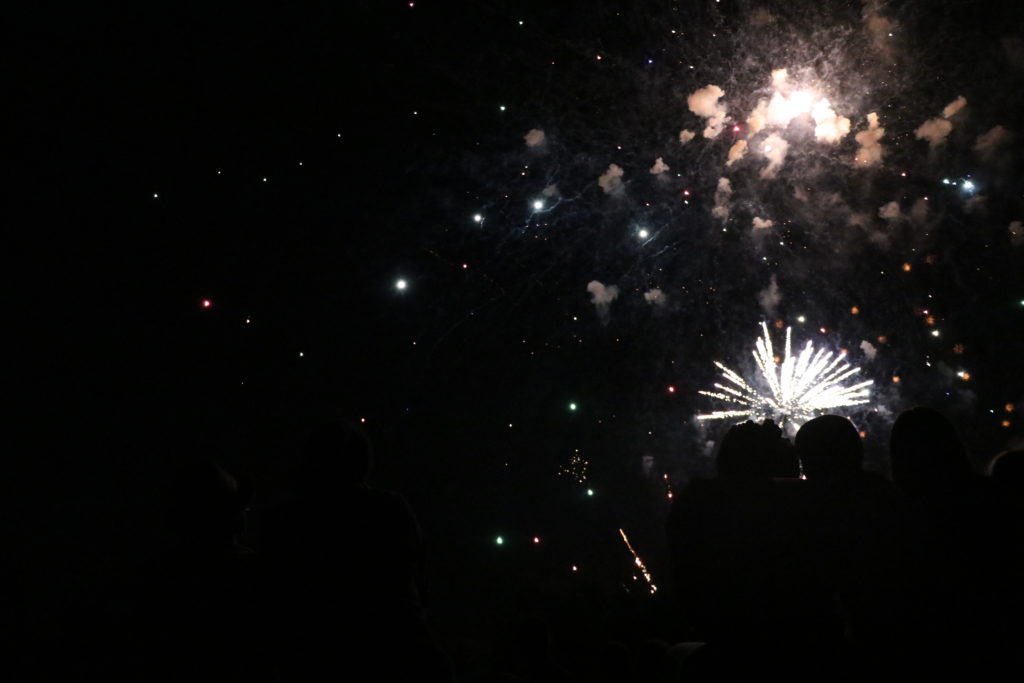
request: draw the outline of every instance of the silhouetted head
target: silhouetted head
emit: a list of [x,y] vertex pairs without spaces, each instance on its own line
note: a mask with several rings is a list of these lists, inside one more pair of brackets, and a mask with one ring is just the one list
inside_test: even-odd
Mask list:
[[892,470],[894,482],[901,491],[913,497],[935,497],[947,494],[967,484],[973,475],[966,451],[951,422],[939,412],[927,407],[916,407],[902,413],[893,425],[890,444]]
[[797,462],[792,453],[792,447],[782,436],[781,430],[771,420],[765,420],[761,425],[750,421],[731,427],[723,438],[716,460],[717,469],[720,478],[733,481],[757,481],[766,480],[776,477],[796,477],[798,470]]
[[797,455],[809,480],[838,479],[846,478],[860,471],[864,454],[862,442],[858,432],[849,419],[835,415],[824,415],[815,418],[804,424],[796,434],[795,443]]
[[315,490],[340,486],[350,486],[365,483],[372,467],[372,447],[366,435],[356,425],[346,422],[330,422],[317,425],[311,431],[303,449],[303,458],[299,473],[299,483],[303,488]]

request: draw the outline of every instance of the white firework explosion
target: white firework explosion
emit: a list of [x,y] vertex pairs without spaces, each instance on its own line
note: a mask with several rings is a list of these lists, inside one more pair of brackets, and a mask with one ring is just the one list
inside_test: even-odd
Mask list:
[[757,366],[770,393],[761,393],[736,372],[716,360],[715,364],[722,372],[722,376],[729,384],[715,383],[716,391],[702,391],[698,393],[740,406],[732,410],[720,410],[697,416],[699,420],[745,418],[756,421],[771,419],[797,427],[825,411],[867,404],[871,379],[850,386],[842,383],[861,370],[845,362],[843,354],[835,354],[823,348],[816,350],[810,340],[796,357],[791,354],[791,327],[786,330],[785,354],[780,364],[774,354],[767,324],[762,321],[763,337],[756,341],[756,348],[753,353]]

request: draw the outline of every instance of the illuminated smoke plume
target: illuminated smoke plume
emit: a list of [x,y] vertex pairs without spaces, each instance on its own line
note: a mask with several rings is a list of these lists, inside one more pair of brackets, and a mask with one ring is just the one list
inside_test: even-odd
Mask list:
[[707,126],[703,132],[705,138],[715,138],[720,134],[725,124],[727,113],[727,105],[719,100],[726,94],[718,85],[710,84],[689,95],[687,101],[690,111],[699,116],[706,119]]
[[545,140],[545,134],[543,130],[534,128],[530,130],[524,137],[527,147],[532,148],[537,147],[543,144]]
[[759,304],[766,315],[773,318],[776,317],[777,309],[778,305],[781,301],[782,297],[775,275],[773,274],[767,287],[758,293],[758,300]]
[[762,98],[754,110],[746,120],[747,128],[747,135],[748,139],[754,136],[764,128],[766,124],[768,102]]
[[1011,244],[1015,247],[1024,245],[1024,224],[1022,221],[1016,220],[1011,222],[1008,228],[1011,236]]
[[860,145],[854,160],[856,164],[864,166],[872,166],[880,163],[883,155],[883,149],[880,141],[885,133],[885,129],[879,126],[879,120],[876,112],[867,114],[868,128],[855,134],[855,140]]
[[926,221],[928,214],[928,203],[924,198],[919,198],[911,208],[909,215],[911,222],[917,225],[921,225]]
[[814,105],[811,114],[816,124],[815,131],[815,137],[820,141],[836,144],[850,132],[851,123],[848,118],[837,115],[827,98],[823,98]]
[[725,166],[731,166],[745,155],[747,150],[747,144],[746,140],[739,140],[732,145],[728,153],[728,159]]
[[877,354],[877,348],[866,340],[862,340],[859,346],[869,360],[874,360]]
[[714,197],[715,204],[712,210],[712,216],[721,220],[724,222],[728,219],[730,211],[728,202],[732,192],[731,183],[728,178],[720,177],[717,186]]
[[891,56],[892,49],[891,42],[898,25],[894,21],[882,16],[878,13],[880,8],[878,0],[865,0],[862,16],[866,30],[875,48],[885,57]]
[[915,132],[915,136],[919,139],[926,139],[931,147],[935,147],[944,143],[946,138],[952,130],[953,125],[949,120],[939,118],[930,119],[921,125]]
[[770,11],[762,7],[754,11],[751,15],[749,21],[752,26],[760,27],[768,25],[775,22],[775,17],[770,12]]
[[692,131],[688,130],[682,130],[679,135],[679,140],[681,144],[685,144],[689,142],[694,138],[696,134]]
[[607,324],[609,320],[609,305],[618,297],[619,291],[618,287],[614,285],[607,286],[596,280],[587,283],[586,289],[591,295],[591,300],[602,324]]
[[947,137],[953,128],[953,123],[947,120],[960,111],[968,103],[962,95],[944,107],[941,118],[929,119],[915,131],[915,136],[919,139],[926,139],[933,148],[944,143]]
[[879,208],[878,213],[879,217],[890,221],[902,218],[902,214],[899,203],[896,201],[891,201]]
[[773,225],[773,221],[769,219],[763,219],[758,216],[753,217],[752,226],[754,230],[765,229],[771,228]]
[[643,294],[645,301],[656,306],[660,306],[665,304],[667,300],[666,296],[660,288],[653,288]]
[[1013,133],[1001,125],[996,125],[988,131],[978,136],[973,148],[976,153],[983,158],[990,158],[998,148],[1013,139]]
[[958,96],[958,98],[945,106],[942,113],[942,116],[947,119],[951,118],[953,116],[966,106],[967,102],[966,98],[962,96]]
[[556,184],[550,184],[543,189],[541,194],[546,197],[551,198],[560,196],[560,192]]
[[768,165],[760,171],[761,178],[774,178],[778,170],[782,165],[787,154],[789,145],[787,141],[777,134],[773,133],[766,138],[761,144],[761,152],[769,161]]
[[662,157],[658,157],[655,162],[653,166],[649,170],[650,173],[656,175],[661,174],[671,169],[667,164],[665,164]]
[[621,179],[624,174],[623,169],[617,165],[613,163],[608,168],[606,172],[599,177],[597,182],[606,194],[618,194],[622,192],[624,185]]

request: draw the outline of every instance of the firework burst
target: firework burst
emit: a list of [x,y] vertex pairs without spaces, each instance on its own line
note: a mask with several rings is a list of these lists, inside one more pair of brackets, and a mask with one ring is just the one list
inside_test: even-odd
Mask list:
[[745,418],[757,421],[771,419],[797,427],[825,411],[867,404],[871,379],[850,386],[843,383],[861,370],[845,362],[843,354],[835,354],[824,349],[816,349],[809,340],[797,356],[792,355],[791,328],[787,328],[784,357],[781,362],[775,357],[767,324],[762,322],[763,337],[757,340],[753,355],[764,384],[769,388],[767,393],[758,390],[737,373],[719,362],[715,362],[727,384],[715,382],[716,391],[700,391],[699,393],[738,406],[731,410],[720,410],[698,416],[699,420]]

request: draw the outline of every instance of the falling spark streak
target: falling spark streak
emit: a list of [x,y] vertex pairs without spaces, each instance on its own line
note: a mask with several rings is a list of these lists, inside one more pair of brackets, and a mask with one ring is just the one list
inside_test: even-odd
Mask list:
[[624,542],[634,559],[634,563],[639,569],[650,587],[650,593],[653,594],[657,592],[657,587],[654,583],[651,575],[636,552],[633,548],[624,530],[620,528],[619,531]]
[[792,356],[791,327],[786,330],[785,354],[781,364],[776,360],[766,322],[762,322],[763,336],[757,340],[753,357],[771,394],[766,394],[755,389],[737,373],[719,362],[714,363],[722,372],[722,377],[733,386],[717,383],[713,386],[720,391],[702,391],[698,393],[743,407],[735,410],[720,410],[696,416],[700,420],[743,418],[754,420],[774,419],[797,426],[830,409],[849,407],[868,403],[870,380],[847,386],[841,384],[860,370],[844,362],[842,354],[834,354],[823,349],[815,350],[812,342],[808,341],[798,356]]

